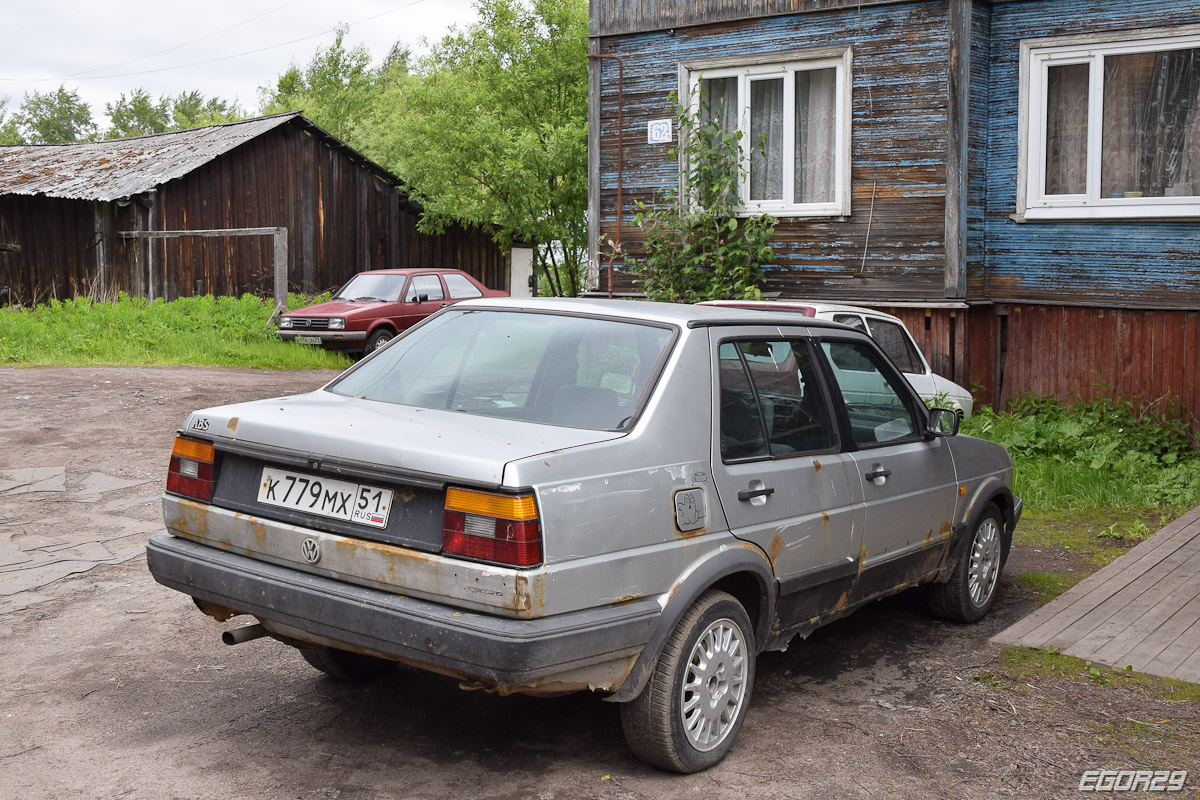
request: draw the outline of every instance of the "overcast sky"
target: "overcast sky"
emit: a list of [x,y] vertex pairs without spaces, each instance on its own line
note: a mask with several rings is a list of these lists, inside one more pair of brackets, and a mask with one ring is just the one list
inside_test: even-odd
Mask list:
[[367,46],[375,64],[383,59],[397,39],[417,54],[424,52],[422,37],[435,43],[454,25],[463,26],[477,19],[470,0],[207,0],[184,2],[171,0],[0,0],[0,98],[9,97],[7,111],[16,111],[28,91],[55,91],[61,83],[78,93],[92,108],[93,119],[103,128],[107,123],[104,106],[139,87],[156,97],[194,90],[238,103],[248,112],[258,108],[258,87],[272,83],[291,63],[306,65],[317,49],[333,43],[332,29],[340,23],[350,24],[348,44]]

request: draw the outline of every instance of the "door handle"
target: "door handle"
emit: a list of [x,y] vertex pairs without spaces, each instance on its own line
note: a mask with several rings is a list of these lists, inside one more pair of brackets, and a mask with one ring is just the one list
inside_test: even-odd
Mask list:
[[873,481],[879,478],[884,478],[889,477],[892,473],[891,469],[879,468],[875,468],[865,473],[864,476],[867,480]]
[[772,495],[775,491],[773,487],[763,487],[756,489],[748,489],[740,490],[737,494],[739,501],[748,501],[758,497],[764,497]]

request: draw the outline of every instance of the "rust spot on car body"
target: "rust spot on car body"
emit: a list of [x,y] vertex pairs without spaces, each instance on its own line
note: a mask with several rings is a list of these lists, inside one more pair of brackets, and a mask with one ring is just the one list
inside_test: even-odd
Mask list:
[[543,575],[517,575],[515,579],[514,596],[514,603],[510,606],[505,606],[517,611],[520,616],[528,618],[544,616],[545,598],[545,583]]
[[785,543],[782,537],[778,533],[772,537],[768,555],[770,561],[773,567],[784,549]]
[[615,598],[613,602],[609,604],[614,606],[634,601],[642,598],[645,595],[637,594],[632,594],[628,595],[625,595]]
[[953,525],[950,520],[946,520],[941,523],[938,533],[940,538],[948,538],[953,532]]
[[859,554],[858,575],[862,574],[868,554],[865,546],[861,546]]
[[824,526],[827,528],[830,521],[830,518],[828,513],[822,510],[821,515],[823,527]]
[[209,507],[201,503],[181,499],[177,504],[180,514],[171,521],[170,526],[184,533],[197,538],[207,538],[207,523]]
[[246,516],[246,520],[251,528],[257,541],[260,546],[265,546],[267,542],[267,532],[265,527],[260,521]]
[[833,609],[835,612],[840,611],[846,607],[849,600],[850,591],[846,590],[839,596],[838,600]]
[[204,613],[219,622],[224,622],[233,617],[242,613],[230,608],[206,601],[199,598],[193,597],[193,601],[198,608]]
[[822,470],[822,465],[819,460],[813,459],[812,462],[815,471],[818,473]]
[[236,435],[240,419],[237,417],[232,417],[227,423],[226,427],[230,434]]
[[933,529],[928,529],[924,535],[923,540],[923,544],[926,546],[931,546],[933,539]]

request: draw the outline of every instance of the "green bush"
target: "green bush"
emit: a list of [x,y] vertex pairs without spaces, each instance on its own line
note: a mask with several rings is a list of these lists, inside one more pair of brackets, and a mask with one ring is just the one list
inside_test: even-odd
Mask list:
[[[84,297],[71,300],[54,300],[31,309],[0,309],[0,364],[30,366],[139,365],[181,365],[255,367],[277,369],[343,368],[349,363],[346,356],[280,341],[270,320],[273,303],[248,294],[239,298],[202,296],[153,303],[121,293],[115,302],[96,302]],[[288,298],[300,305],[313,302],[299,295]]]
[[1031,508],[1067,510],[1110,508],[1176,510],[1200,504],[1200,455],[1192,434],[1195,418],[1178,408],[1156,413],[1131,401],[1104,399],[1065,405],[1054,398],[1021,397],[1003,414],[984,406],[964,422],[962,432],[995,441],[1008,449],[1016,465],[1014,490]]
[[680,145],[669,150],[668,159],[683,159],[678,188],[662,192],[652,207],[640,202],[634,220],[644,236],[644,257],[627,259],[630,268],[640,279],[647,298],[654,301],[685,303],[717,299],[762,299],[760,286],[764,279],[763,264],[770,264],[775,256],[770,245],[776,221],[768,215],[740,216],[738,188],[742,172],[740,165],[740,131],[727,132],[706,111],[698,115],[682,103],[674,105]]

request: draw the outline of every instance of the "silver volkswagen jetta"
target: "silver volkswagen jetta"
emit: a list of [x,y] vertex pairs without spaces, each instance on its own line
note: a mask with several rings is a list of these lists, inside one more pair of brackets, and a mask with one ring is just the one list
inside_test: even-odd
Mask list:
[[265,634],[298,648],[311,665],[339,679],[366,679],[402,661],[506,694],[594,690],[618,703],[627,740],[637,756],[680,773],[705,769],[726,755],[746,715],[759,653],[778,650],[871,600],[926,582],[935,612],[966,623],[987,614],[1022,505],[1011,493],[1012,462],[1001,446],[959,435],[953,412],[928,409],[869,337],[834,323],[758,311],[615,301],[481,299],[448,307],[313,393],[194,411],[175,441],[163,503],[167,533],[151,537],[147,558],[156,580],[193,597],[201,610],[221,621],[246,613],[258,622],[224,633],[231,644]]

